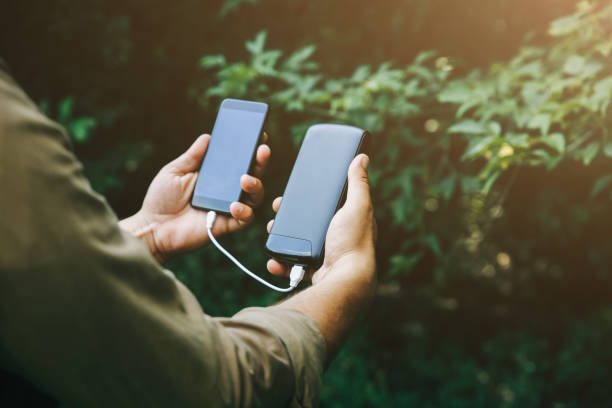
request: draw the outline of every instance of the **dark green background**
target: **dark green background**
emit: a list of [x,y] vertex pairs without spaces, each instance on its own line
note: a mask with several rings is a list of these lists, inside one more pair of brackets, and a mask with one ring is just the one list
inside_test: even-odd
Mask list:
[[[164,164],[182,152],[201,133],[211,129],[219,100],[202,96],[216,80],[213,74],[198,67],[201,55],[222,54],[232,61],[248,58],[243,43],[262,29],[268,30],[268,46],[289,51],[312,43],[318,47],[314,56],[322,72],[337,77],[350,75],[358,65],[390,61],[398,65],[408,64],[420,50],[434,49],[453,58],[457,75],[513,57],[529,32],[534,42],[546,48],[549,39],[545,34],[550,21],[574,11],[575,0],[386,0],[382,1],[264,0],[221,14],[221,2],[188,0],[162,1],[121,1],[81,0],[4,2],[0,16],[0,53],[23,88],[55,118],[68,97],[73,101],[72,116],[96,118],[97,127],[74,146],[95,188],[104,193],[120,218],[135,213],[154,174]],[[589,199],[593,179],[609,168],[609,162],[597,161],[588,167],[569,161],[550,172],[540,168],[523,168],[513,178],[502,176],[500,190],[508,185],[502,216],[491,225],[477,254],[455,249],[453,236],[440,239],[444,257],[427,253],[412,270],[391,275],[389,260],[407,236],[388,219],[379,218],[378,264],[382,284],[373,309],[324,378],[322,405],[336,407],[385,406],[438,407],[609,407],[612,372],[611,209],[608,198]],[[210,247],[173,260],[170,265],[198,296],[208,314],[231,315],[244,306],[268,304],[279,297],[248,279]],[[273,158],[265,181],[268,197],[251,228],[224,239],[234,254],[254,269],[264,270],[265,223],[272,215],[269,202],[282,191],[297,150],[289,131],[296,118],[273,110],[269,120]],[[459,230],[464,222],[453,209],[462,198],[457,196],[426,220],[438,230]],[[488,280],[472,273],[484,263],[494,263],[500,250],[511,255],[512,266]],[[388,206],[374,184],[374,197],[378,215]],[[389,143],[383,130],[374,140],[379,147]]]

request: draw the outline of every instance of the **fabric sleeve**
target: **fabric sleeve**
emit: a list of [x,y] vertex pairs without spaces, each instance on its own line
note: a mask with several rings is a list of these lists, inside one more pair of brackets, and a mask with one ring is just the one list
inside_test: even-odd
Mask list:
[[[216,319],[227,328],[232,339],[240,338],[239,344],[245,342],[250,343],[258,338],[257,333],[266,331],[271,344],[253,344],[250,348],[243,350],[238,354],[244,355],[244,361],[251,361],[255,359],[265,358],[266,350],[281,345],[289,359],[283,364],[290,367],[293,375],[286,379],[290,382],[284,386],[294,389],[289,407],[310,407],[317,406],[326,356],[325,341],[315,322],[299,311],[279,308],[249,308],[243,310],[230,319]],[[249,373],[258,380],[244,383],[243,385],[234,382],[233,386],[243,386],[241,390],[233,389],[234,395],[254,395],[263,394],[265,389],[271,389],[275,373],[267,370],[275,365],[264,365],[256,367],[262,371]],[[232,388],[231,379],[248,375],[244,373],[228,373],[230,380],[225,388]],[[249,364],[236,364],[234,369],[241,371],[250,370]],[[224,357],[226,361],[233,358],[229,355]],[[229,350],[227,346],[221,350]],[[243,353],[253,353],[251,356]]]
[[0,70],[0,352],[0,360],[5,366],[71,406],[99,407],[170,406],[193,407],[316,406],[325,350],[324,341],[314,322],[301,313],[273,308],[247,309],[229,319],[215,319],[205,315],[190,291],[157,263],[142,243],[118,227],[117,219],[103,197],[92,190],[83,173],[82,166],[70,151],[68,139],[60,127],[43,116],[7,74]]

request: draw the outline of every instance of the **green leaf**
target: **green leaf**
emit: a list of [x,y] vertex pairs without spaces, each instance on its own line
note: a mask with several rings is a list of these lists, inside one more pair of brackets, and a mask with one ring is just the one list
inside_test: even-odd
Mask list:
[[465,113],[469,111],[471,109],[479,105],[480,101],[476,100],[473,100],[462,103],[456,113],[456,117],[459,118],[463,117]]
[[406,208],[405,203],[401,200],[394,200],[391,204],[391,209],[394,215],[393,220],[394,225],[401,225],[405,223],[407,218],[406,215]]
[[257,55],[262,53],[264,49],[267,37],[267,31],[261,31],[257,33],[255,38],[251,41],[247,41],[245,45],[248,51],[253,55]]
[[599,143],[595,142],[592,142],[585,147],[575,151],[574,156],[582,160],[583,164],[586,166],[588,166],[596,156],[599,150]]
[[602,54],[602,56],[606,57],[610,56],[610,54],[612,50],[612,41],[607,41],[596,45],[595,48],[598,52]]
[[545,165],[548,170],[552,170],[559,164],[563,157],[564,156],[553,156],[547,151],[543,149],[537,149],[533,151],[532,150],[531,155],[536,157],[530,160],[530,164],[535,165]]
[[586,60],[584,57],[577,55],[571,55],[566,61],[564,67],[564,72],[570,75],[579,75],[585,67]]
[[452,196],[455,188],[456,182],[456,178],[453,176],[444,179],[439,182],[437,186],[439,193],[443,199],[448,201]]
[[366,80],[371,73],[371,69],[370,66],[366,65],[362,65],[357,68],[354,72],[351,79],[356,82],[362,82]]
[[66,124],[69,120],[71,116],[74,102],[74,99],[71,97],[67,97],[60,102],[58,109],[58,121],[63,124]]
[[529,135],[525,133],[515,134],[517,133],[515,133],[510,132],[505,135],[505,139],[510,145],[514,147],[527,148],[529,147]]
[[537,60],[532,62],[531,62],[520,67],[516,70],[516,74],[520,76],[526,76],[532,78],[540,78],[543,72],[542,61]]
[[226,65],[226,61],[225,56],[221,55],[209,55],[201,58],[200,57],[199,66],[206,69],[220,67]]
[[427,82],[431,82],[435,79],[435,75],[432,70],[429,69],[423,66],[417,65],[414,65],[410,66],[410,71],[414,73],[416,75],[420,77]]
[[546,102],[547,98],[547,92],[548,90],[545,83],[541,80],[531,80],[523,83],[521,89],[521,95],[523,100],[530,109],[530,111],[537,111],[542,104]]
[[448,132],[451,133],[474,134],[482,134],[486,132],[486,128],[480,123],[470,119],[471,120],[464,120],[453,125],[449,127]]
[[316,46],[310,45],[300,49],[296,51],[287,58],[284,63],[284,67],[295,70],[298,70],[304,62],[310,58],[316,50]]
[[483,184],[482,193],[486,196],[495,182],[499,177],[502,174],[501,171],[497,171],[493,173],[487,178],[487,179],[484,185]]
[[612,140],[609,140],[604,143],[604,145],[603,152],[606,157],[612,158]]
[[539,114],[532,117],[526,126],[530,129],[539,129],[542,135],[547,135],[550,127],[551,119],[550,114]]
[[90,131],[97,126],[97,121],[93,118],[87,117],[85,118],[80,118],[72,121],[68,127],[68,129],[74,140],[81,143],[86,141],[89,137]]
[[461,178],[461,186],[462,192],[467,194],[476,192],[480,190],[481,183],[480,182],[477,178],[470,176],[465,176]]
[[612,95],[612,77],[609,76],[595,83],[593,90],[593,94],[591,98],[593,105],[593,110],[599,109],[601,114],[605,114],[610,102]]
[[607,174],[598,178],[595,182],[592,188],[590,195],[591,198],[595,198],[598,195],[603,191],[605,190],[612,180],[612,174]]
[[494,135],[499,136],[501,133],[502,129],[501,125],[497,122],[496,121],[492,121],[488,123],[487,122],[487,127],[491,133],[492,132]]
[[236,10],[241,4],[245,3],[249,3],[254,4],[258,2],[258,0],[225,0],[222,5],[219,13],[222,17]]
[[429,60],[437,55],[437,51],[429,50],[430,51],[425,51],[421,52],[416,56],[414,60],[414,64],[419,65],[420,65],[428,60]]
[[430,235],[427,235],[421,239],[422,244],[424,245],[432,251],[435,255],[439,257],[442,256],[442,251],[438,240],[436,236],[432,234],[428,234]]
[[559,36],[566,35],[576,30],[580,26],[581,22],[580,18],[577,16],[568,16],[556,20],[552,22],[550,26],[548,31],[551,36]]
[[277,74],[275,67],[276,64],[282,54],[281,50],[267,50],[269,51],[264,51],[254,56],[253,61],[253,68],[258,72],[265,75],[274,76]]
[[497,138],[496,136],[485,136],[487,137],[477,138],[473,139],[468,146],[462,157],[462,160],[473,158],[478,155],[484,152]]
[[561,153],[561,154],[565,152],[565,138],[563,134],[559,133],[554,133],[544,138],[544,142],[555,149],[557,152]]
[[421,260],[424,255],[423,251],[408,255],[393,255],[390,259],[390,264],[389,275],[394,276],[403,273],[407,273]]
[[577,150],[581,145],[593,136],[592,132],[588,131],[581,134],[575,135],[574,134],[571,141],[572,142],[567,145],[566,150],[568,152]]
[[438,101],[444,103],[465,103],[475,100],[474,95],[471,89],[463,81],[459,81],[452,82],[438,94]]
[[[554,158],[547,150],[541,149],[536,149],[531,152],[531,156],[532,155],[541,159],[545,162],[549,162],[553,160]],[[536,164],[540,164],[539,162]]]
[[579,74],[580,78],[584,79],[587,78],[592,78],[602,70],[604,66],[600,63],[591,61],[593,62],[587,62]]

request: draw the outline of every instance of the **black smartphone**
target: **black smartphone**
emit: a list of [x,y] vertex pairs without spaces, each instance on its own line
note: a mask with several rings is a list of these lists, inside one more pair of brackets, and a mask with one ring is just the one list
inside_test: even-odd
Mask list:
[[221,103],[211,135],[211,139],[205,156],[201,166],[191,201],[193,207],[206,210],[213,210],[219,213],[229,214],[231,202],[240,201],[242,197],[242,189],[240,185],[240,177],[249,172],[261,136],[268,111],[268,105],[264,103],[230,99],[226,99]]
[[348,168],[355,156],[364,151],[369,133],[356,127],[330,124],[319,124],[310,127],[306,133],[283,195],[282,201],[266,244],[266,250],[274,258],[282,262],[316,267],[322,264],[325,239],[330,222],[335,213],[340,207],[345,196]]

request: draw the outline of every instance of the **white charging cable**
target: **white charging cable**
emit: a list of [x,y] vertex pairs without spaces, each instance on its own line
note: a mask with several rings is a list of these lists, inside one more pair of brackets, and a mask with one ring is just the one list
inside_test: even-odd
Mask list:
[[220,245],[213,235],[212,230],[217,215],[215,211],[209,211],[206,220],[206,225],[208,236],[213,243],[219,250],[221,252],[232,261],[244,272],[248,275],[262,284],[274,290],[281,292],[290,292],[300,283],[304,276],[305,270],[303,265],[294,265],[291,270],[290,275],[290,286],[287,288],[281,288],[271,284],[249,270],[244,266],[224,248]]

